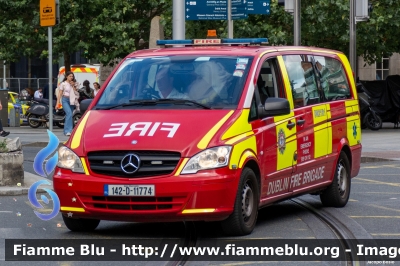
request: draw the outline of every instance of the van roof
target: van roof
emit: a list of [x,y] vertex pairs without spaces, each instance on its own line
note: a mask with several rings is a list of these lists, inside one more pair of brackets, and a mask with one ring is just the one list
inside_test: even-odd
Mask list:
[[128,58],[132,57],[143,56],[158,56],[181,55],[205,55],[203,54],[212,55],[225,55],[248,56],[256,56],[261,53],[270,52],[299,52],[303,51],[308,53],[312,53],[317,52],[327,54],[342,54],[343,52],[334,50],[316,47],[296,46],[225,46],[213,45],[211,46],[199,46],[177,47],[159,48],[135,51],[127,56]]

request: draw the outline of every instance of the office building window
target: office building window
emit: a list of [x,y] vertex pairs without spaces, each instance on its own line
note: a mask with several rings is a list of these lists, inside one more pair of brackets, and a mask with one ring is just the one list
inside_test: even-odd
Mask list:
[[381,62],[376,62],[376,80],[385,80],[386,78],[389,74],[389,58],[385,58],[383,57]]

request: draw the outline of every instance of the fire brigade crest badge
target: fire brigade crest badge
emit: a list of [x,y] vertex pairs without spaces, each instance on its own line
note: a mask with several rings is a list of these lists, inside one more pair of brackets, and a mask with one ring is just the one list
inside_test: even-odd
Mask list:
[[280,153],[283,154],[285,150],[286,146],[286,141],[285,134],[282,128],[279,130],[278,137],[278,148]]

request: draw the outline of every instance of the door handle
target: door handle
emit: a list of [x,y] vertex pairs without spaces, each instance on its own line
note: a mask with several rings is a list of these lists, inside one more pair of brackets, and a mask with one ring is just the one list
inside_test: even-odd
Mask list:
[[300,119],[298,120],[297,121],[297,125],[302,125],[306,122],[305,121],[304,119]]
[[289,121],[287,125],[288,130],[289,129],[292,129],[295,125],[295,123],[294,123],[290,121]]

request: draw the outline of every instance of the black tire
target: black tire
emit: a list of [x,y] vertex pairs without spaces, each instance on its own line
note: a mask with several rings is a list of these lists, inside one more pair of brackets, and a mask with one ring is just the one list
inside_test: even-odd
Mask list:
[[73,118],[73,127],[75,127],[79,121],[82,116],[82,114],[80,113],[78,113],[74,115]]
[[42,122],[32,121],[31,118],[40,118],[40,116],[32,114],[30,114],[29,116],[28,114],[27,121],[29,126],[33,128],[37,128],[41,126]]
[[320,196],[321,201],[324,206],[329,207],[344,207],[347,203],[349,198],[351,186],[350,165],[347,156],[344,152],[341,152],[335,170],[333,182],[326,188]]
[[100,222],[100,220],[92,219],[75,219],[67,217],[63,215],[62,215],[64,222],[67,228],[72,231],[81,232],[86,232],[95,230]]
[[259,186],[255,175],[253,171],[249,168],[244,168],[242,172],[236,197],[234,205],[234,209],[232,214],[225,220],[221,222],[223,232],[228,235],[234,236],[238,236],[250,234],[253,230],[256,224],[258,214],[259,198]]
[[366,114],[364,118],[364,123],[369,129],[374,130],[379,130],[382,126],[382,120],[377,114],[376,117],[378,119],[375,119],[373,115],[370,112]]

